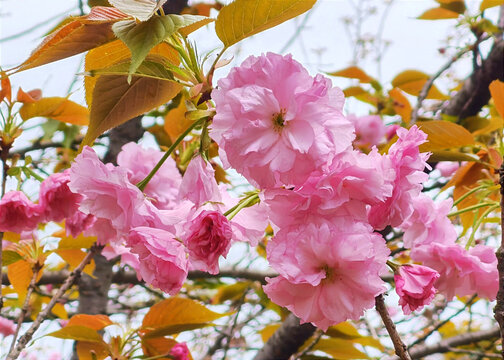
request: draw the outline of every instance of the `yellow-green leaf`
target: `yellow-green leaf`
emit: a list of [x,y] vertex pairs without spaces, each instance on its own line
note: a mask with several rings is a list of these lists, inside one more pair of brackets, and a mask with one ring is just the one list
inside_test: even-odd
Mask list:
[[243,296],[244,292],[245,292],[251,287],[251,283],[247,281],[243,282],[238,282],[234,284],[220,286],[217,293],[212,299],[212,304],[220,304],[228,300],[236,300]]
[[143,77],[133,76],[129,84],[127,80],[127,76],[111,75],[102,75],[97,80],[93,92],[89,127],[81,146],[89,145],[100,135],[104,132],[123,123],[132,118],[142,114],[166,103],[179,93],[183,86],[171,81],[167,81]]
[[[58,250],[69,249],[89,249],[96,241],[96,236],[85,236],[81,234],[74,238],[72,235],[66,235],[63,231],[62,236],[58,244]],[[56,234],[53,235],[56,236]]]
[[369,83],[374,80],[374,79],[357,66],[350,66],[350,67],[334,72],[328,73],[328,75],[339,77],[343,77],[348,78],[357,79],[362,83]]
[[336,359],[369,359],[369,357],[364,353],[355,348],[354,343],[350,340],[337,339],[333,338],[328,339],[322,338],[317,343],[313,348],[313,350],[318,350],[326,353],[330,355]]
[[[167,80],[175,81],[173,74],[161,63],[154,61],[148,57],[147,60],[143,61],[135,70],[133,74],[136,76],[154,78],[154,79]],[[90,76],[109,75],[129,75],[131,70],[131,62],[126,61],[101,69],[92,69],[87,72]]]
[[125,43],[131,52],[131,63],[129,71],[132,75],[144,60],[152,48],[175,33],[178,29],[200,21],[205,17],[194,15],[171,15],[155,16],[144,22],[138,23],[133,20],[126,20],[117,22],[113,24],[112,28],[116,36]]
[[[396,87],[402,90],[411,95],[418,96],[426,83],[430,77],[429,75],[417,70],[406,70],[397,75],[392,81],[392,86]],[[443,100],[447,98],[446,95],[442,94],[437,87],[433,84],[428,93],[426,99],[432,99]]]
[[2,251],[2,266],[7,266],[12,264],[18,261],[23,259],[23,257],[18,253],[14,251],[7,250],[3,250],[5,251]]
[[446,161],[476,161],[480,159],[475,155],[467,153],[463,153],[458,151],[434,150],[428,160],[433,162]]
[[168,335],[182,331],[194,329],[208,325],[207,323],[227,315],[214,312],[208,309],[200,303],[190,299],[174,297],[161,301],[161,302],[153,306],[145,316],[142,325],[142,331],[146,332],[144,337],[149,338]]
[[419,19],[426,20],[432,20],[449,19],[458,18],[459,14],[456,12],[440,7],[436,7],[438,8],[433,8],[426,11],[421,15],[417,18]]
[[220,11],[215,24],[215,30],[218,36],[227,48],[243,39],[273,27],[282,23],[307,11],[312,8],[316,0],[236,0],[228,5],[223,7]]
[[193,32],[206,25],[210,23],[215,21],[215,19],[210,18],[201,16],[201,19],[195,22],[185,26],[179,29],[178,32],[185,36],[187,36]]
[[329,327],[326,333],[328,336],[336,338],[349,339],[353,339],[357,338],[362,337],[362,336],[353,325],[349,322],[343,322],[336,325]]
[[99,331],[108,326],[113,324],[113,323],[108,316],[99,314],[98,315],[78,314],[71,318],[66,326],[84,326],[92,329],[96,331]]
[[504,4],[504,0],[483,0],[480,5],[480,11],[483,11],[489,8],[502,5]]
[[47,97],[31,103],[26,103],[20,108],[19,113],[22,119],[26,121],[27,120],[36,117],[44,117],[76,125],[88,125],[89,121],[89,113],[87,108],[63,97]]
[[497,80],[493,80],[489,87],[490,91],[490,92],[495,104],[495,106],[499,114],[503,119],[504,117],[504,82]]
[[89,327],[80,325],[78,326],[68,326],[68,325],[63,328],[57,331],[48,334],[46,335],[62,339],[70,339],[79,341],[94,342],[103,342],[101,335],[95,330]]
[[162,1],[142,0],[107,0],[111,5],[123,12],[131,16],[136,18],[141,21],[145,21],[152,17],[157,9],[167,0]]
[[427,142],[419,146],[421,152],[449,149],[452,148],[457,148],[468,145],[471,145],[475,143],[473,135],[465,128],[457,124],[447,121],[419,121],[417,124],[421,130],[427,134]]

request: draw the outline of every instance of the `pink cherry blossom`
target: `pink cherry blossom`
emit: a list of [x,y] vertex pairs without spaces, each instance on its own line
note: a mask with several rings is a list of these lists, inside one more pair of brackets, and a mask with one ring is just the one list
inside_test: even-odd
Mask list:
[[436,165],[436,169],[440,172],[441,176],[446,177],[450,177],[457,171],[460,166],[461,165],[457,162],[444,161],[440,162]]
[[423,132],[415,125],[408,130],[403,128],[397,129],[398,141],[392,145],[387,156],[390,160],[395,171],[395,178],[393,182],[393,194],[383,202],[372,206],[369,213],[369,220],[375,229],[379,230],[384,229],[387,225],[398,226],[413,213],[412,200],[419,195],[422,189],[422,183],[428,179],[428,175],[422,171],[427,165],[426,161],[430,155],[429,153],[420,153],[418,147],[426,141],[427,135]]
[[219,80],[218,88],[211,93],[215,102],[217,113],[211,126],[210,135],[219,145],[219,153],[224,166],[234,168],[256,186],[266,188],[287,184],[296,185],[303,183],[311,173],[321,167],[329,158],[350,148],[354,136],[353,126],[342,114],[344,95],[340,89],[331,87],[330,80],[319,75],[314,78],[297,62],[290,57],[270,53],[257,57],[250,57],[243,62],[241,66],[233,69],[226,78]]
[[182,199],[187,199],[193,202],[197,206],[199,206],[205,202],[209,201],[216,202],[220,202],[221,200],[220,192],[214,175],[215,172],[210,163],[205,161],[201,155],[198,155],[191,160],[183,177],[179,192],[179,197]]
[[189,260],[193,268],[197,270],[207,271],[212,274],[218,274],[219,270],[218,262],[220,256],[226,257],[231,245],[232,230],[227,218],[217,211],[208,211],[204,210],[188,223],[188,227],[184,236],[184,240],[189,256]]
[[384,138],[386,131],[384,123],[379,115],[372,115],[362,116],[358,117],[352,114],[347,115],[347,119],[352,122],[355,128],[356,139],[354,140],[354,144],[361,146],[371,147],[380,143]]
[[400,227],[404,231],[403,240],[405,248],[412,248],[416,246],[429,244],[433,242],[447,244],[454,243],[457,237],[455,228],[447,216],[452,207],[452,200],[448,199],[436,204],[431,198],[424,194],[421,194],[412,200],[413,211],[411,215]]
[[149,284],[166,292],[172,295],[176,294],[181,288],[188,274],[188,262],[183,245],[176,239],[174,234],[164,230],[147,227],[136,227],[130,231],[127,241],[127,245],[134,254],[138,254],[139,262],[138,274]]
[[[83,195],[83,199],[79,208],[84,214],[91,214],[100,219],[104,219],[108,221],[119,237],[127,234],[131,228],[139,226],[158,226],[160,222],[158,210],[148,201],[140,190],[128,180],[128,173],[126,169],[109,164],[105,165],[100,161],[94,151],[89,147],[85,147],[82,152],[75,160],[70,170],[70,179],[69,188],[74,192]],[[106,225],[106,222],[94,223],[94,226]]]
[[29,200],[23,192],[17,191],[11,191],[6,193],[0,201],[0,231],[9,231],[17,233],[24,231],[30,231],[36,228],[37,224],[42,221],[41,208]]
[[69,169],[64,171],[65,172],[53,174],[43,181],[41,184],[39,196],[39,202],[45,221],[60,221],[66,218],[72,217],[77,210],[82,199],[82,195],[71,192],[68,186],[70,179]]
[[134,269],[138,269],[140,266],[138,255],[131,252],[131,250],[122,244],[111,243],[104,248],[101,253],[108,261],[119,256],[121,257],[121,264],[128,265]]
[[375,297],[386,290],[380,276],[385,270],[385,262],[389,252],[382,237],[365,224],[355,224],[348,220],[345,229],[327,223],[319,225],[312,224],[301,226],[299,230],[286,231],[285,235],[272,240],[275,245],[268,245],[268,257],[273,268],[282,274],[274,279],[267,278],[268,284],[264,286],[264,290],[271,300],[281,306],[285,306],[304,322],[310,322],[324,330],[334,324],[350,319],[356,320],[362,315],[364,310],[373,307]]
[[400,125],[396,124],[393,124],[386,126],[386,131],[385,135],[388,142],[389,141],[396,135],[397,128],[398,130],[400,127]]
[[182,342],[183,343],[178,343],[171,348],[170,351],[169,355],[171,356],[173,360],[190,360],[190,356],[189,355],[190,353],[186,343]]
[[15,333],[16,326],[14,322],[8,319],[1,317],[0,318],[0,334],[4,337],[6,337]]
[[498,288],[498,280],[497,261],[493,248],[483,245],[478,245],[467,251],[457,244],[442,244],[434,242],[428,245],[424,245],[414,248],[411,253],[412,260],[420,262],[429,267],[435,270],[440,274],[440,278],[434,284],[438,291],[446,295],[447,299],[451,300],[456,295],[462,296],[469,295],[476,293],[481,297],[485,297],[491,300],[495,299]]
[[438,272],[428,267],[419,265],[404,265],[399,267],[398,272],[394,275],[394,279],[396,286],[396,291],[400,298],[399,303],[402,306],[404,314],[408,315],[413,311],[423,308],[424,305],[429,305],[435,295],[436,291],[433,285],[434,283],[440,276]]
[[[171,209],[177,204],[178,192],[182,179],[175,162],[172,158],[168,158],[152,178],[144,189],[144,193],[153,200],[153,204],[160,209]],[[145,149],[141,146],[133,142],[130,142],[122,147],[122,151],[118,154],[117,161],[118,165],[126,169],[128,174],[128,179],[132,184],[136,184],[145,178],[163,156],[163,152],[155,149]]]
[[66,233],[74,237],[76,237],[80,234],[92,227],[95,223],[97,219],[91,214],[86,214],[78,210],[76,210],[70,217],[65,220],[65,225]]

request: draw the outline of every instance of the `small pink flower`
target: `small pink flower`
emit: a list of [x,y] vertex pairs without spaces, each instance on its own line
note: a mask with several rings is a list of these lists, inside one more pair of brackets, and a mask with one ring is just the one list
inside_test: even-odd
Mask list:
[[379,115],[370,115],[357,117],[357,116],[349,114],[346,118],[354,124],[355,128],[356,139],[354,140],[354,144],[361,146],[371,147],[379,144],[383,140],[386,130],[384,123]]
[[[273,279],[267,278],[268,284],[264,286],[264,291],[272,301],[281,306],[285,306],[304,322],[310,322],[324,330],[330,326],[349,319],[358,319],[365,310],[374,306],[374,298],[385,290],[383,282],[379,276],[385,271],[385,262],[389,252],[382,237],[365,224],[354,223],[349,219],[339,219],[339,225],[323,223],[319,225],[312,224],[300,226],[299,229],[282,229],[268,245],[267,252],[271,266],[282,275]],[[279,233],[285,231],[284,237]]]
[[386,126],[386,134],[385,134],[387,141],[390,141],[396,134],[397,129],[401,128],[400,127],[400,125],[396,124],[393,124]]
[[46,221],[60,221],[73,215],[77,210],[82,199],[82,195],[71,192],[68,186],[70,179],[70,175],[69,170],[63,171],[65,172],[53,174],[43,181],[40,188],[39,199],[39,205]]
[[467,251],[459,245],[455,243],[447,244],[432,243],[417,247],[412,250],[410,255],[412,260],[420,262],[438,272],[441,275],[434,285],[440,293],[444,293],[449,301],[456,295],[460,296],[471,295],[476,293],[481,297],[485,297],[491,300],[495,299],[498,289],[499,278],[497,268],[497,260],[493,248],[483,245],[478,245]]
[[178,343],[171,348],[169,355],[171,355],[173,360],[189,360],[190,358],[189,354],[190,354],[189,350],[185,342],[181,342],[183,343]]
[[1,317],[0,318],[0,334],[4,337],[6,337],[15,333],[16,326],[14,322],[8,319]]
[[227,218],[217,211],[208,211],[204,210],[188,223],[188,227],[184,242],[187,248],[189,255],[189,260],[194,269],[199,270],[206,271],[212,274],[218,274],[219,270],[218,262],[221,255],[226,257],[231,245],[232,230]]
[[138,273],[147,283],[172,295],[176,294],[181,288],[187,277],[188,271],[188,262],[184,247],[180,242],[175,239],[175,235],[167,231],[148,227],[138,227],[131,230],[127,242],[127,246],[131,248],[132,253],[138,254],[139,260],[139,264]]
[[[147,196],[153,199],[153,204],[160,209],[172,209],[177,205],[178,192],[182,179],[175,162],[170,156],[163,164],[149,182],[144,191]],[[122,151],[118,154],[117,161],[118,165],[126,169],[128,174],[128,179],[132,184],[136,184],[145,178],[163,156],[163,152],[155,149],[145,149],[141,146],[133,142],[130,142],[122,147]]]
[[65,225],[66,233],[74,237],[76,237],[80,234],[92,227],[96,223],[96,218],[91,214],[86,214],[78,210],[76,210],[72,216],[68,217],[65,221]]
[[434,283],[440,276],[438,272],[428,267],[419,265],[404,265],[399,267],[398,272],[394,275],[394,279],[396,286],[396,293],[400,296],[399,305],[402,306],[404,314],[408,315],[413,311],[423,308],[424,305],[429,305],[435,295],[436,291]]
[[38,223],[42,221],[41,210],[40,206],[33,203],[27,198],[25,194],[19,191],[11,191],[6,193],[0,201],[0,231],[9,231],[17,233],[24,231],[30,231],[36,228]]
[[217,202],[221,201],[220,191],[216,182],[214,174],[215,172],[210,163],[205,161],[201,155],[198,155],[191,160],[183,177],[179,192],[180,199],[187,199],[193,202],[198,207],[208,201]]
[[441,176],[446,177],[450,177],[457,171],[460,166],[461,165],[457,162],[441,161],[443,162],[439,162],[436,166],[436,169],[440,171]]
[[344,95],[340,89],[332,87],[330,80],[319,75],[314,78],[297,62],[290,57],[270,53],[257,57],[252,56],[245,60],[240,67],[232,69],[228,76],[219,81],[217,89],[211,93],[216,105],[216,115],[211,126],[210,135],[218,144],[220,157],[225,167],[233,167],[257,187],[268,188],[283,185],[301,185],[309,175],[327,162],[329,158],[350,148],[354,137],[353,126],[342,114]]

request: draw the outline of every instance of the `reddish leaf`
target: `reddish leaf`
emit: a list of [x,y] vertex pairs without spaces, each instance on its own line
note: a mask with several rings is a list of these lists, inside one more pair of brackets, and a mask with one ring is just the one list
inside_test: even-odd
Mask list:
[[17,102],[23,103],[25,104],[29,103],[33,103],[41,99],[42,97],[42,92],[40,89],[36,89],[28,91],[29,92],[24,92],[21,87],[18,89],[17,98]]

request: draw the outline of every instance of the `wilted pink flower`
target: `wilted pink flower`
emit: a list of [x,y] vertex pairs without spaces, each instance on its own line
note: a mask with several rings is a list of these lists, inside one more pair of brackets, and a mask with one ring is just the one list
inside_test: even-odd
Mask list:
[[217,211],[210,211],[204,210],[188,223],[184,240],[186,246],[189,254],[189,260],[193,268],[197,270],[207,271],[212,274],[218,274],[219,270],[218,262],[221,255],[226,257],[231,245],[232,230],[227,218]]
[[460,166],[461,165],[457,162],[444,161],[440,162],[436,165],[436,169],[440,172],[441,176],[446,177],[450,177],[457,171]]
[[389,252],[382,237],[364,224],[355,224],[349,219],[339,220],[346,223],[346,227],[341,224],[337,227],[331,224],[305,225],[296,230],[292,229],[286,231],[283,237],[279,235],[268,244],[268,257],[273,268],[282,275],[273,279],[267,278],[268,283],[263,289],[273,302],[281,306],[285,306],[304,322],[310,322],[324,330],[334,324],[350,319],[358,319],[365,310],[374,306],[374,297],[386,290],[379,274],[385,271],[385,262]]
[[221,202],[221,196],[214,174],[215,172],[210,163],[205,161],[201,155],[198,155],[191,160],[183,177],[179,192],[179,197],[182,199],[187,199],[193,202],[197,206],[199,206],[205,202],[209,201],[216,202]]
[[183,245],[176,239],[174,234],[164,230],[146,227],[138,227],[131,230],[127,242],[127,246],[131,248],[132,253],[138,254],[140,265],[139,263],[138,273],[147,283],[172,295],[176,294],[182,286],[188,274],[188,262]]
[[0,318],[0,334],[4,337],[6,337],[15,333],[16,326],[14,322],[8,319],[1,317]]
[[17,191],[11,191],[6,193],[0,201],[0,231],[8,231],[18,233],[33,230],[42,219],[40,206],[33,203],[29,200],[23,192]]
[[190,358],[189,354],[190,354],[189,350],[185,342],[181,342],[183,343],[178,343],[172,347],[169,354],[170,354],[173,360],[189,360]]
[[425,245],[434,242],[447,244],[454,243],[457,237],[455,228],[447,216],[451,209],[452,205],[452,200],[448,199],[436,204],[431,198],[424,194],[420,194],[419,196],[412,199],[413,211],[412,215],[399,227],[404,231],[403,240],[405,248],[412,248],[416,246]]
[[219,153],[225,167],[233,167],[257,187],[267,188],[287,184],[295,185],[302,184],[312,172],[327,162],[329,157],[349,149],[354,136],[353,126],[342,114],[344,95],[340,89],[331,87],[331,81],[319,74],[314,78],[297,62],[290,57],[269,53],[258,57],[252,56],[245,60],[240,67],[232,69],[227,77],[219,81],[218,88],[211,93],[216,105],[216,115],[213,120],[210,135],[219,145]]
[[373,147],[371,146],[377,145],[383,140],[386,130],[384,123],[379,115],[370,115],[357,117],[357,116],[349,114],[347,115],[347,119],[352,122],[355,128],[356,139],[354,140],[354,144],[362,146]]
[[485,297],[491,300],[495,299],[498,289],[498,282],[497,259],[493,249],[484,245],[478,245],[467,251],[457,244],[442,244],[433,242],[427,245],[423,245],[415,248],[411,251],[411,256],[412,260],[420,262],[429,267],[435,270],[440,274],[440,278],[434,284],[438,291],[446,295],[447,299],[451,300],[456,295],[462,296],[469,295],[476,293],[481,297]]
[[76,213],[82,199],[81,195],[70,191],[68,184],[70,181],[70,175],[69,170],[63,171],[65,172],[53,174],[43,181],[41,184],[39,196],[39,205],[43,214],[45,221],[60,221],[66,218],[72,217]]
[[86,214],[78,210],[76,210],[73,215],[65,220],[65,225],[66,233],[74,237],[76,237],[83,232],[87,230],[95,224],[96,218],[91,214]]
[[402,306],[404,314],[408,315],[413,311],[423,308],[424,305],[429,305],[435,295],[436,291],[433,284],[440,276],[438,272],[428,267],[419,265],[404,265],[399,267],[398,272],[394,275],[394,279],[396,286],[396,291],[400,298],[399,303]]
[[111,164],[106,165],[101,162],[93,150],[89,147],[85,147],[82,152],[75,160],[70,170],[70,178],[69,189],[84,196],[79,209],[82,213],[91,214],[96,217],[108,220],[119,236],[126,235],[131,228],[139,226],[156,226],[160,223],[158,210],[146,199],[141,191],[129,181],[127,171],[121,167],[116,167]]
[[[153,204],[160,209],[170,209],[174,208],[177,202],[178,192],[182,179],[175,162],[172,158],[168,158],[152,178],[144,189],[144,193],[153,200]],[[145,178],[155,166],[163,156],[163,152],[153,149],[145,149],[141,146],[133,142],[130,142],[122,147],[122,151],[118,154],[117,161],[118,165],[126,169],[128,174],[128,179],[132,184],[136,184]]]
[[378,230],[384,229],[388,225],[395,227],[399,225],[410,216],[413,210],[412,201],[415,197],[419,195],[422,189],[422,183],[428,179],[428,175],[422,171],[427,165],[426,161],[430,155],[429,153],[419,153],[419,146],[426,141],[427,135],[423,132],[415,125],[408,130],[404,128],[400,128],[396,131],[399,138],[397,142],[392,145],[387,156],[390,160],[395,171],[395,178],[393,181],[393,191],[392,196],[388,197],[384,202],[372,206],[369,213],[369,221],[374,228]]

